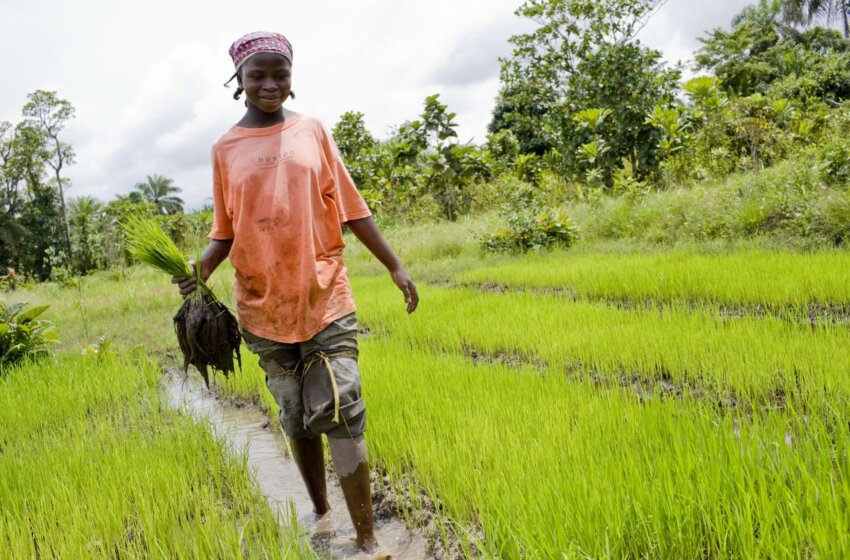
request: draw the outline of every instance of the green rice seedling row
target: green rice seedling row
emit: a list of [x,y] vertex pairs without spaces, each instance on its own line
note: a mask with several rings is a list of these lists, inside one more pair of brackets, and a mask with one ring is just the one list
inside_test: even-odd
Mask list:
[[[636,313],[554,299],[536,306],[523,294],[483,294],[474,290],[424,289],[423,296],[433,307],[420,317],[403,315],[394,289],[385,278],[360,278],[355,281],[361,313],[371,332],[361,343],[364,390],[370,406],[370,452],[407,502],[407,517],[416,518],[416,510],[433,502],[440,514],[455,522],[444,529],[465,540],[468,551],[483,545],[486,557],[516,558],[589,557],[747,558],[844,557],[850,543],[842,529],[850,520],[850,468],[846,462],[850,440],[843,428],[850,419],[850,393],[844,391],[817,392],[815,387],[780,407],[763,407],[756,411],[719,410],[693,393],[667,400],[657,388],[639,396],[630,387],[598,386],[586,375],[567,376],[556,366],[471,364],[462,340],[503,349],[502,340],[487,339],[484,333],[504,330],[550,362],[544,330],[565,335],[563,328],[550,324],[543,310],[559,300],[564,305],[628,317],[694,318],[694,313]],[[773,325],[776,333],[805,337],[798,349],[821,338],[842,334],[841,330],[795,327],[783,321],[735,320],[751,330]],[[264,390],[261,370],[249,364],[241,386],[221,385],[245,398]],[[707,313],[701,325],[728,325]],[[770,338],[773,331],[757,330],[752,337]],[[486,536],[482,544],[475,539],[475,526]],[[755,379],[772,388],[777,378]],[[746,347],[729,348],[727,360]],[[467,327],[480,322],[490,329],[476,330]],[[525,314],[543,325],[534,329]],[[499,324],[485,322],[489,312]],[[526,340],[518,333],[532,328]]]
[[423,314],[407,317],[397,313],[397,295],[383,278],[360,278],[355,283],[361,309],[360,318],[372,329],[405,341],[418,348],[440,347],[460,355],[472,349],[491,355],[507,352],[532,361],[537,358],[569,375],[597,375],[630,379],[665,380],[714,393],[735,392],[739,399],[767,402],[776,394],[808,400],[835,393],[850,394],[850,357],[846,350],[850,344],[850,331],[835,324],[815,327],[770,318],[760,319],[749,317],[730,319],[708,311],[694,312],[673,307],[662,310],[622,310],[598,303],[576,302],[554,296],[529,293],[484,293],[471,289],[423,287]]
[[634,301],[651,300],[666,302],[718,303],[727,305],[760,306],[770,309],[850,306],[850,286],[846,272],[850,266],[850,254],[838,251],[807,254],[757,251],[726,254],[702,254],[672,251],[652,254],[580,253],[557,252],[511,260],[458,273],[454,277],[456,282],[480,285],[499,285],[518,288],[541,288],[562,290],[577,298],[625,299]]
[[489,555],[505,558],[596,558],[788,558],[800,556],[840,558],[850,553],[848,532],[850,485],[847,455],[850,439],[844,427],[850,411],[846,397],[814,410],[805,420],[793,411],[771,411],[750,418],[714,415],[701,401],[652,399],[641,403],[630,391],[608,390],[566,379],[560,372],[486,365],[472,367],[460,357],[421,350],[395,339],[364,341],[363,377],[372,409],[370,445],[393,479],[402,480],[411,473],[452,519],[482,526]]

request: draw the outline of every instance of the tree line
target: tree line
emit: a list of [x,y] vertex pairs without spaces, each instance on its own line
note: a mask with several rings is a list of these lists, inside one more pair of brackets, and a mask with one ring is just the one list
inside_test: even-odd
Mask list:
[[[796,156],[815,166],[826,189],[850,182],[850,48],[847,0],[761,0],[741,10],[728,29],[713,29],[700,38],[702,46],[695,54],[696,77],[682,83],[682,67],[664,63],[661,53],[642,44],[637,35],[661,4],[661,0],[526,0],[515,13],[536,23],[535,30],[509,38],[513,53],[501,61],[500,85],[485,143],[460,143],[455,116],[436,94],[426,98],[420,115],[397,126],[386,139],[378,140],[367,130],[362,112],[345,112],[332,130],[350,173],[378,219],[394,221],[453,220],[475,210],[498,210],[507,226],[482,240],[485,248],[526,250],[554,242],[570,243],[575,231],[563,208],[572,201],[592,201],[601,196],[641,196],[646,193],[693,186],[744,171],[759,171]],[[74,160],[73,148],[61,138],[66,123],[75,116],[72,105],[52,92],[38,91],[29,95],[18,124],[0,122],[0,265],[12,266],[39,280],[79,274],[125,262],[117,224],[130,212],[158,215],[174,239],[206,234],[210,211],[184,217],[180,190],[167,178],[153,173],[128,193],[104,204],[91,197],[65,198],[70,185],[65,173]],[[807,212],[787,202],[789,213]],[[841,30],[821,27],[817,23],[836,24]]]
[[[454,219],[476,206],[502,207],[505,221],[526,224],[535,221],[559,231],[562,220],[545,209],[570,200],[586,200],[601,195],[630,195],[694,185],[744,171],[760,171],[813,146],[821,147],[810,159],[825,170],[825,182],[839,181],[850,159],[850,149],[842,128],[850,97],[850,44],[845,23],[848,15],[846,0],[762,0],[745,8],[732,20],[731,29],[713,29],[700,38],[702,46],[695,54],[696,77],[682,84],[682,67],[664,63],[661,52],[643,45],[637,36],[662,2],[658,0],[526,0],[515,13],[536,23],[535,30],[509,38],[513,53],[501,61],[500,87],[485,143],[477,146],[457,143],[454,116],[435,96],[427,98],[420,118],[400,125],[388,139],[380,142],[367,132],[360,112],[345,113],[333,131],[344,157],[373,209],[386,216],[409,220],[422,217]],[[821,27],[817,23],[840,23],[842,31]]]
[[67,197],[71,184],[66,175],[68,167],[75,163],[75,154],[71,145],[64,140],[64,129],[76,114],[72,104],[51,91],[38,90],[29,94],[18,123],[0,122],[0,265],[16,270],[19,277],[31,277],[38,280],[63,279],[120,263],[127,259],[122,250],[118,223],[130,213],[158,215],[177,236],[184,231],[183,202],[177,195],[181,190],[169,178],[156,174],[149,175],[129,193],[120,195],[108,203],[103,203],[91,196]]

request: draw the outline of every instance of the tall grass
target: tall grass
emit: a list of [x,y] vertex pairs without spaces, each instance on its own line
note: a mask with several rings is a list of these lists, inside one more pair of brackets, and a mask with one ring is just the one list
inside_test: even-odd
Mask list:
[[[148,267],[136,266],[121,270],[101,271],[79,279],[78,288],[69,288],[53,283],[42,283],[25,290],[21,289],[8,295],[9,302],[26,301],[34,305],[51,305],[43,317],[55,323],[60,341],[58,346],[61,351],[77,351],[107,335],[118,350],[142,348],[153,353],[179,352],[172,319],[182,301],[177,288],[165,275]],[[232,306],[232,268],[226,264],[207,283],[225,304]]]

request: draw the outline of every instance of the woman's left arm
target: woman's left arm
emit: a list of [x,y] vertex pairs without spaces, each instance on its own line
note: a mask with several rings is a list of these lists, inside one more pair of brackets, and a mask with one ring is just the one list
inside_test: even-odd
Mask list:
[[412,313],[417,307],[419,298],[415,285],[377,227],[373,217],[368,217],[349,221],[345,224],[376,258],[388,269],[394,282],[404,295],[408,313]]

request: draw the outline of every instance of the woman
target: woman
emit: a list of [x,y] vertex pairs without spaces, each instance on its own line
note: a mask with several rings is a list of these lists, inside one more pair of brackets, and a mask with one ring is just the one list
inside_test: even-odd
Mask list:
[[[201,278],[207,279],[222,261],[229,257],[236,273],[235,295],[240,324],[248,349],[258,354],[266,376],[267,386],[281,408],[281,423],[291,442],[292,451],[318,516],[329,511],[321,436],[326,433],[332,458],[357,535],[357,547],[367,552],[375,551],[369,468],[364,437],[366,410],[361,397],[357,353],[355,306],[342,257],[344,247],[341,226],[345,225],[386,266],[394,282],[404,294],[408,314],[417,309],[418,297],[414,283],[377,228],[369,210],[352,181],[329,132],[318,120],[283,108],[291,92],[292,46],[280,33],[248,33],[229,48],[239,86],[234,96],[247,95],[246,111],[242,119],[216,142],[212,151],[214,183],[214,221],[208,246],[200,259]],[[196,287],[193,279],[175,278],[184,297]]]

